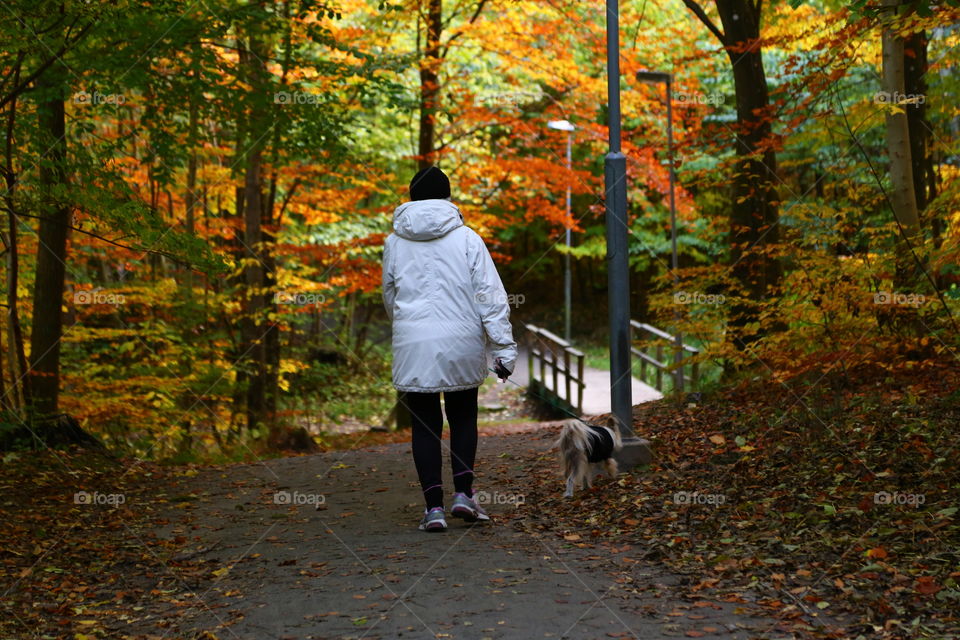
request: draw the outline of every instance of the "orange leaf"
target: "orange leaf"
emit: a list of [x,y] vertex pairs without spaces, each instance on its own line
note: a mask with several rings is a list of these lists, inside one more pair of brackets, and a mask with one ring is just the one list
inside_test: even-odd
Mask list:
[[925,576],[917,579],[916,591],[921,594],[926,595],[931,595],[936,593],[943,588],[936,583],[932,577]]

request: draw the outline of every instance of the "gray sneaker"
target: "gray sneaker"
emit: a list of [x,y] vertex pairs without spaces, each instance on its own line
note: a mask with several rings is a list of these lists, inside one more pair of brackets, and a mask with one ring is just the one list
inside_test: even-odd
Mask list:
[[451,511],[451,515],[463,519],[468,522],[489,521],[490,517],[476,502],[472,497],[468,497],[466,494],[458,492],[454,494],[453,505]]
[[445,520],[444,511],[444,507],[436,507],[424,512],[424,516],[419,526],[419,530],[431,532],[441,532],[447,530],[447,524]]

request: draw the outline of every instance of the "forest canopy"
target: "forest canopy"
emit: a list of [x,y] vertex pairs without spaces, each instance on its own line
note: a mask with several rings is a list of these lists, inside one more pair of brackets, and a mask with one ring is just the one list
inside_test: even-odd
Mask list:
[[[407,199],[407,182],[419,167],[437,164],[451,176],[454,203],[485,240],[517,305],[515,316],[560,328],[563,258],[573,257],[576,335],[603,343],[606,310],[603,164],[607,127],[604,6],[597,2],[487,0],[130,2],[10,0],[0,32],[0,113],[3,125],[4,299],[1,396],[4,442],[23,438],[27,424],[63,430],[65,414],[112,447],[147,457],[170,458],[258,443],[271,448],[296,447],[306,429],[351,417],[381,421],[392,404],[387,357],[388,329],[379,296],[381,251],[394,208]],[[622,144],[627,157],[632,316],[694,340],[708,383],[748,374],[783,379],[939,363],[956,357],[960,238],[956,135],[958,128],[957,3],[681,1],[621,2]],[[665,89],[636,78],[643,69],[672,73],[673,158],[667,157]],[[671,269],[670,162],[676,174],[678,270]],[[567,135],[546,125],[558,118],[571,122],[572,165],[566,166]]]

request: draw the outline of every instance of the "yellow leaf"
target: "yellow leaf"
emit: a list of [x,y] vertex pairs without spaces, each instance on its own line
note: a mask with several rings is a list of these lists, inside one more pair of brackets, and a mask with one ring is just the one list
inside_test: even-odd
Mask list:
[[221,577],[227,574],[233,566],[225,566],[225,567],[213,571],[212,573],[214,576]]

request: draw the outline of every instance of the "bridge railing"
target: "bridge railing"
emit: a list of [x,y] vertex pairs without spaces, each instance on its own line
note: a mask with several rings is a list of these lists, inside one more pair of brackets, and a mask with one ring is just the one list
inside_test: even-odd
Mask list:
[[[655,373],[655,388],[662,393],[664,373],[676,384],[674,369],[677,351],[676,337],[651,325],[631,320],[631,352],[640,361],[640,379],[650,385],[647,375],[647,366],[653,367]],[[699,350],[687,344],[682,344],[679,367],[681,372],[680,387],[677,391],[696,391],[699,379],[699,364],[691,357],[699,354]]]
[[575,348],[571,344],[549,331],[530,324],[525,324],[528,350],[529,388],[532,393],[552,404],[578,415],[582,414],[584,382],[584,364],[585,354]]

